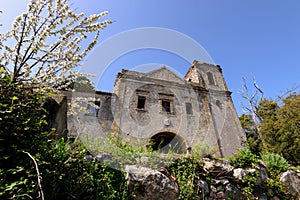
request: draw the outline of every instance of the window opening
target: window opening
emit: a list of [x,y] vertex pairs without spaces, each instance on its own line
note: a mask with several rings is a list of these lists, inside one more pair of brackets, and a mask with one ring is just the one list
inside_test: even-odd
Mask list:
[[211,72],[207,72],[207,76],[208,78],[209,84],[214,85],[216,85],[214,79],[213,74]]
[[192,104],[190,103],[186,103],[186,113],[189,114],[193,114],[192,108]]
[[142,96],[138,96],[137,110],[138,109],[145,109],[145,107],[146,97]]
[[87,110],[91,113],[90,114],[95,116],[98,117],[99,113],[100,101],[97,101],[93,102],[89,102],[87,106]]
[[171,111],[171,101],[169,100],[162,100],[162,110],[163,112],[167,112],[170,113]]

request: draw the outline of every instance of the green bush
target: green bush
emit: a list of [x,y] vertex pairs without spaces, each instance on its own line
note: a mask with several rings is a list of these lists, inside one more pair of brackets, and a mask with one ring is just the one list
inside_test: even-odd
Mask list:
[[200,159],[206,157],[212,158],[215,152],[215,151],[208,143],[202,142],[200,142],[196,144],[193,147],[193,155],[196,159]]
[[177,180],[179,187],[180,192],[178,200],[179,199],[195,199],[199,191],[198,190],[198,186],[197,182],[200,180],[196,180],[199,178],[197,174],[198,174],[198,170],[202,169],[201,163],[197,159],[193,158],[182,158],[184,159],[179,159],[172,163],[167,167],[168,171],[177,178]]
[[257,164],[258,158],[258,156],[252,153],[249,147],[247,145],[245,148],[241,148],[238,153],[229,158],[230,162],[234,167],[245,168],[249,167],[253,167]]
[[83,147],[80,141],[73,143],[61,139],[61,140],[55,142],[47,155],[48,156],[43,159],[48,162],[41,164],[41,170],[44,174],[43,179],[43,184],[45,189],[45,195],[46,199],[120,199],[128,199],[130,196],[126,186],[125,175],[123,172],[114,169],[101,164],[95,159],[85,159],[88,154],[87,149]]
[[13,82],[11,78],[5,71],[0,70],[0,125],[0,195],[2,199],[36,197],[38,193],[37,183],[37,176],[33,162],[26,152],[28,152],[34,156],[39,152],[44,150],[44,148],[48,141],[47,139],[52,133],[48,130],[48,126],[46,120],[46,112],[41,106],[46,96],[44,96],[29,85]]
[[[71,143],[63,138],[57,141],[52,139],[54,133],[49,128],[47,122],[47,112],[42,106],[46,98],[44,94],[38,92],[38,88],[33,88],[25,83],[19,83],[13,82],[10,76],[1,70],[0,83],[0,190],[0,195],[1,199],[41,199],[42,193],[46,199],[127,199],[131,197],[127,191],[125,179],[125,175],[121,172],[100,164],[94,159],[87,161],[86,156],[89,152],[81,145],[80,141],[76,143]],[[41,182],[42,189],[38,185],[38,177]],[[37,173],[37,168],[39,171],[39,177]]]
[[282,172],[286,171],[289,167],[289,165],[285,158],[284,158],[278,154],[270,153],[262,155],[262,159],[266,164],[270,171],[275,172],[276,176],[277,175],[281,172]]

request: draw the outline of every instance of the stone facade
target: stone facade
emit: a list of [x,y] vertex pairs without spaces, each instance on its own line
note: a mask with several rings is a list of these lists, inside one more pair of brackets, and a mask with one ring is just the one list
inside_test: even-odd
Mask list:
[[[234,153],[239,146],[240,148],[245,137],[236,113],[231,97],[231,92],[229,92],[222,74],[220,66],[195,61],[183,79],[179,77],[167,68],[163,67],[146,73],[142,73],[128,70],[122,70],[117,76],[114,87],[114,93],[100,93],[102,92],[90,93],[84,92],[75,94],[79,96],[93,96],[95,100],[99,105],[98,110],[91,115],[85,115],[84,120],[86,124],[84,131],[95,135],[113,133],[117,134],[120,139],[124,141],[128,141],[137,140],[143,143],[148,147],[165,152],[171,149],[178,153],[192,152],[194,144],[203,143],[207,143],[214,148],[217,156],[225,157]],[[98,121],[99,127],[89,127],[92,121]]]

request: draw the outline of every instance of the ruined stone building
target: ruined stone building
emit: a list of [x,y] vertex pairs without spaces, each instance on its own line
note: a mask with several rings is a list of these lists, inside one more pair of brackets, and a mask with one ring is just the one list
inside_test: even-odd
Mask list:
[[[116,78],[113,93],[97,92],[76,92],[76,96],[94,96],[94,103],[100,107],[94,108],[90,105],[87,106],[92,110],[91,114],[82,114],[83,125],[79,132],[88,133],[89,137],[104,137],[108,134],[117,134],[121,141],[130,141],[137,140],[143,143],[146,147],[150,147],[155,150],[166,151],[172,150],[178,153],[185,153],[188,151],[193,151],[193,146],[199,143],[207,143],[216,150],[216,155],[222,157],[231,155],[243,143],[244,135],[231,98],[231,93],[227,87],[223,76],[221,67],[210,64],[195,61],[189,69],[184,78],[181,78],[169,69],[164,67],[145,73],[126,70],[119,72]],[[75,126],[70,121],[67,126]]]

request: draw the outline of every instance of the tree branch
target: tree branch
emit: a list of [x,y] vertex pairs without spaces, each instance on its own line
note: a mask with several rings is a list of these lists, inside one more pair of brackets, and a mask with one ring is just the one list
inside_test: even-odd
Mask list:
[[26,16],[24,18],[22,26],[22,30],[20,40],[18,43],[18,49],[17,47],[16,57],[14,69],[13,81],[15,81],[18,76],[19,72],[21,68],[22,67],[18,67],[18,60],[20,52],[21,47],[23,42],[25,29],[26,25],[27,18],[28,14],[26,14]]
[[39,191],[39,198],[42,200],[44,200],[44,196],[42,188],[41,181],[42,178],[39,172],[38,165],[35,159],[30,153],[26,152],[23,153],[25,153],[32,159],[35,165],[35,167],[37,174],[38,189]]

